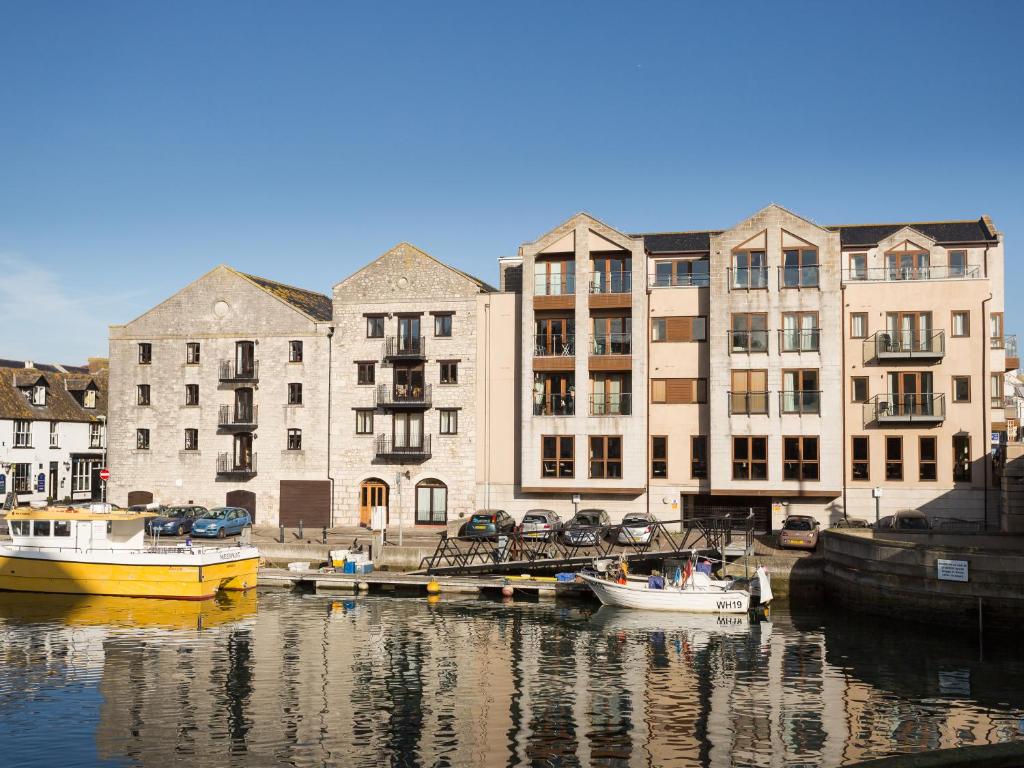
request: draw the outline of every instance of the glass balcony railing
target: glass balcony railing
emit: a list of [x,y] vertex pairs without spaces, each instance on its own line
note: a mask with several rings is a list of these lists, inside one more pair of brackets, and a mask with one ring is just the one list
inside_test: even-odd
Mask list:
[[863,404],[865,425],[872,423],[917,422],[938,423],[945,419],[945,394],[925,393],[919,394],[889,393],[874,396]]
[[778,267],[779,273],[779,286],[784,289],[815,288],[819,287],[819,265],[794,266],[782,266]]
[[607,393],[605,394],[594,394],[590,396],[590,415],[595,416],[613,416],[630,415],[631,411],[631,393],[619,393],[615,394]]
[[573,335],[535,335],[534,342],[534,357],[572,357],[575,353],[575,341]]
[[593,337],[591,354],[596,355],[627,355],[631,354],[631,333],[609,333]]
[[945,336],[943,330],[929,331],[878,331],[865,341],[866,350],[870,356],[866,359],[878,359],[943,358],[945,351]]
[[769,391],[755,391],[733,392],[728,392],[729,400],[729,413],[735,415],[767,415],[769,411]]
[[649,274],[649,286],[653,288],[680,287],[707,287],[710,283],[710,275],[707,273],[687,273],[683,274]]
[[534,395],[533,410],[533,416],[571,416],[575,414],[575,396],[572,394],[554,394],[550,395]]
[[735,330],[727,332],[730,353],[746,353],[755,354],[768,352],[768,330]]
[[869,282],[874,281],[908,281],[954,279],[973,279],[981,276],[980,267],[973,265],[955,265],[951,266],[918,266],[856,267],[843,270],[843,283]]
[[573,274],[562,274],[540,275],[535,276],[534,291],[534,296],[549,296],[572,295],[575,293],[575,278]]
[[631,292],[632,273],[625,270],[607,272],[594,272],[590,274],[589,291],[593,294],[618,294]]
[[729,269],[730,277],[730,286],[736,290],[751,290],[762,289],[766,290],[768,287],[768,266],[756,266],[754,267],[734,267]]
[[782,329],[778,330],[779,338],[779,347],[782,352],[818,352],[820,344],[820,328],[802,330],[794,329]]
[[782,413],[791,414],[819,414],[821,403],[821,390],[785,390],[780,393],[780,409]]

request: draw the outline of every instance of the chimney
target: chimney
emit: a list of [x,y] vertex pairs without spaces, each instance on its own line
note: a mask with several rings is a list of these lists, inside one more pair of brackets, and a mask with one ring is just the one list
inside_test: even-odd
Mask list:
[[34,362],[35,361],[29,360],[25,360],[24,362],[24,366],[26,369],[30,369],[35,367]]

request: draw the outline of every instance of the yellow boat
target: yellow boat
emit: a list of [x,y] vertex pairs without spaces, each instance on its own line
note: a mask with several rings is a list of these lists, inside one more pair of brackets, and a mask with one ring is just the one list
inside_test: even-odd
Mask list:
[[197,547],[186,544],[175,546],[146,546],[144,521],[156,513],[111,510],[104,504],[88,509],[62,508],[15,510],[6,515],[13,542],[0,544],[0,590],[45,593],[102,595],[203,600],[211,598],[220,590],[247,590],[257,586],[258,550],[253,546]]

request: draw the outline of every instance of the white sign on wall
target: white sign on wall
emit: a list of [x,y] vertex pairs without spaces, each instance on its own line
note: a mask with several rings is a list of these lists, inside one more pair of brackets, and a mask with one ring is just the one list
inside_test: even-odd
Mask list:
[[964,582],[968,582],[968,561],[959,560],[937,559],[937,579],[942,580]]

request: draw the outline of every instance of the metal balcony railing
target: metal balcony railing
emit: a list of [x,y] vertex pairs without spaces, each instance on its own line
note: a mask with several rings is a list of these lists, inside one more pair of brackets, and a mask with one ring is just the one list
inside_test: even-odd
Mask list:
[[575,293],[575,277],[573,273],[559,275],[539,275],[535,276],[534,291],[534,296],[549,296],[572,295]]
[[769,411],[769,391],[734,392],[730,391],[728,395],[729,399],[729,413],[735,415],[767,415]]
[[574,335],[570,334],[560,335],[535,335],[534,340],[534,356],[541,357],[551,356],[558,357],[572,357],[575,353],[575,340]]
[[803,266],[778,266],[779,287],[785,289],[818,288],[820,267],[816,265],[807,265]]
[[733,267],[729,268],[729,284],[732,290],[767,290],[768,286],[768,266],[762,266],[760,267]]
[[388,435],[381,434],[376,436],[375,445],[375,455],[379,458],[394,460],[424,460],[431,457],[431,435],[424,435],[419,442],[412,442],[402,439],[397,441]]
[[926,423],[938,423],[945,419],[945,394],[912,394],[890,393],[873,396],[863,404],[864,426],[873,423],[919,422]]
[[1014,334],[1003,336],[1004,347],[1007,357],[1018,357],[1018,347],[1017,336]]
[[396,384],[392,385],[380,384],[376,388],[375,403],[378,408],[430,408],[432,401],[432,385],[406,385]]
[[219,368],[219,380],[222,382],[254,382],[258,380],[259,368],[259,360],[254,360],[249,364],[239,364],[235,361],[229,360],[221,360]]
[[768,352],[769,330],[734,330],[727,332],[730,353],[747,353],[752,354]]
[[591,272],[588,291],[593,294],[614,294],[629,293],[631,289],[632,273],[626,270],[614,270],[610,272]]
[[820,345],[820,328],[802,330],[794,329],[781,329],[778,332],[780,352],[818,352]]
[[631,393],[619,393],[615,394],[592,394],[590,397],[590,415],[595,416],[622,416],[631,414]]
[[1005,349],[1005,336],[991,336],[990,339],[990,347],[993,349]]
[[949,279],[973,279],[981,276],[980,267],[975,265],[966,265],[962,266],[934,266],[900,267],[895,266],[864,268],[843,269],[843,283],[874,281],[907,281]]
[[251,476],[257,474],[257,454],[253,453],[246,457],[235,457],[229,453],[220,453],[217,457],[217,461],[216,470],[218,475],[242,475]]
[[631,333],[609,333],[596,336],[592,339],[591,355],[627,355],[631,354]]
[[867,359],[934,359],[943,358],[945,351],[945,333],[941,330],[923,332],[913,331],[879,331],[865,340],[865,350],[868,355]]
[[819,414],[821,403],[821,390],[784,390],[779,392],[780,400],[780,412],[788,414]]
[[534,395],[533,412],[533,416],[571,416],[575,414],[575,396],[571,394],[554,394],[550,395]]
[[710,283],[710,275],[706,273],[687,273],[685,274],[661,275],[653,274],[649,274],[648,285],[652,288],[675,287],[707,287]]
[[1005,407],[1006,403],[1006,398],[1002,395],[998,395],[994,394],[990,396],[990,408],[1000,409]]
[[421,336],[389,336],[385,340],[382,350],[382,355],[385,360],[394,359],[425,359],[426,355],[425,348],[425,338]]
[[249,427],[253,427],[258,424],[258,406],[254,405],[239,405],[220,405],[219,410],[218,426],[223,427],[242,426]]

